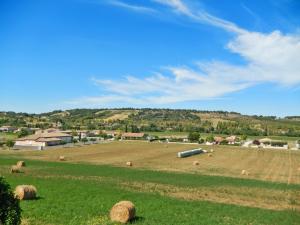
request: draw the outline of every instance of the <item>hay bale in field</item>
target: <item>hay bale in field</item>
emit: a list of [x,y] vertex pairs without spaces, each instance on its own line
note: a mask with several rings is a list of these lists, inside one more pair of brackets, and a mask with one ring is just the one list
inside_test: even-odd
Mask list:
[[212,153],[208,153],[208,157],[212,157],[214,155]]
[[65,159],[66,161],[65,156],[59,156],[59,161],[65,161]]
[[21,171],[20,172],[20,167],[16,165],[13,165],[10,170],[11,173],[20,173]]
[[212,149],[209,151],[212,153],[215,151]]
[[20,185],[16,187],[15,192],[15,197],[21,200],[30,200],[35,199],[37,194],[37,190],[34,186],[30,185]]
[[194,161],[193,164],[195,166],[199,165],[199,161]]
[[18,161],[16,165],[21,168],[21,167],[25,167],[26,165],[27,164],[23,161]]
[[135,207],[133,203],[129,201],[122,201],[117,203],[112,207],[112,208],[110,212],[110,219],[115,222],[127,223],[135,217],[135,213],[136,213]]
[[241,173],[241,175],[246,175],[246,176],[250,175],[250,172],[246,170],[242,170]]
[[129,162],[126,162],[126,165],[131,167],[132,165],[133,167],[133,163],[131,161],[127,161]]

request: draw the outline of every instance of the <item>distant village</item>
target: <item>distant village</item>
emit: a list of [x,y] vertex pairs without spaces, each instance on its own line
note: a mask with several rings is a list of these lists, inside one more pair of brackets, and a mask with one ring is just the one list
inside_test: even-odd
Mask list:
[[269,138],[251,139],[244,136],[219,136],[209,135],[205,138],[201,138],[199,134],[195,132],[185,135],[163,135],[157,136],[145,133],[124,132],[120,131],[94,130],[62,130],[58,128],[41,129],[39,128],[28,128],[26,127],[18,128],[10,126],[0,126],[0,132],[7,133],[18,133],[19,138],[15,139],[11,147],[15,150],[21,149],[44,150],[56,146],[68,146],[84,144],[92,144],[104,141],[108,141],[139,140],[153,142],[178,143],[188,144],[193,143],[197,143],[205,145],[224,145],[241,146],[246,148],[269,149],[283,149],[300,150],[300,141],[295,141],[294,145],[292,145],[286,141],[278,140],[274,140]]

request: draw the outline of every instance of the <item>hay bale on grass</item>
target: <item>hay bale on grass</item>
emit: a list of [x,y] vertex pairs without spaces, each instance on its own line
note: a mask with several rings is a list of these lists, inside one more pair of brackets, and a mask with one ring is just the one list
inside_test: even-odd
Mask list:
[[208,153],[208,157],[212,157],[214,155],[212,153]]
[[59,161],[66,161],[65,156],[59,156]]
[[127,223],[128,222],[133,219],[134,219],[136,211],[133,203],[129,201],[122,201],[117,203],[112,207],[112,208],[110,212],[110,219],[115,222]]
[[18,161],[16,165],[21,168],[21,167],[25,167],[26,165],[27,164],[23,161]]
[[212,149],[209,151],[212,153],[215,151]]
[[246,170],[242,170],[241,173],[241,175],[246,175],[246,176],[250,175],[250,172]]
[[193,164],[195,166],[199,165],[199,161],[194,161]]
[[13,165],[10,170],[11,173],[20,173],[21,171],[20,172],[20,167],[16,165]]
[[126,165],[130,167],[134,166],[132,165],[134,164],[130,161],[126,162]]
[[34,186],[30,185],[20,185],[16,187],[15,192],[15,197],[21,200],[30,200],[35,199],[37,194],[37,190]]

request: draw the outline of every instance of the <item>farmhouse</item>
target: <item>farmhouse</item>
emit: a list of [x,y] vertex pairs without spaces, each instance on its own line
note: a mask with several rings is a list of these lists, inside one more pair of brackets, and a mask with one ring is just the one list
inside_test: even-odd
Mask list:
[[217,136],[215,137],[214,138],[214,144],[219,144],[225,139],[222,137]]
[[105,130],[101,131],[101,132],[111,137],[115,137],[121,134],[119,133],[121,132],[115,131],[108,131]]
[[0,132],[12,132],[16,130],[17,130],[17,128],[10,126],[4,126],[0,127]]
[[226,140],[228,143],[229,144],[235,144],[237,140],[237,137],[235,136],[229,136],[231,137],[227,137]]
[[129,140],[139,140],[144,139],[146,135],[144,134],[146,133],[123,133],[121,137],[122,140],[126,139]]
[[16,140],[14,148],[16,149],[21,148],[28,148],[32,149],[41,150],[45,147],[47,146],[51,146],[58,145],[64,142],[68,143],[72,141],[72,137],[71,135],[59,132],[47,132],[48,130],[47,131],[41,132],[35,133],[37,134],[27,136]]

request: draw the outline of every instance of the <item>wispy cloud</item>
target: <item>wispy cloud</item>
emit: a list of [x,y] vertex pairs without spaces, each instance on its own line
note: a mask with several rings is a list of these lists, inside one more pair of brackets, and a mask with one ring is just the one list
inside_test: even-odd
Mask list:
[[78,100],[81,104],[94,102],[92,103],[107,104],[113,102],[126,102],[130,104],[137,104],[146,106],[148,104],[167,104],[188,101],[194,101],[218,98],[230,93],[239,91],[261,83],[273,83],[283,86],[294,87],[300,84],[300,34],[284,34],[279,31],[275,31],[268,33],[251,32],[245,29],[239,27],[233,23],[211,15],[207,12],[195,9],[191,9],[180,0],[152,0],[157,3],[165,5],[197,22],[206,23],[221,28],[228,32],[230,32],[235,36],[227,44],[227,50],[232,53],[239,55],[247,63],[244,65],[238,65],[228,62],[219,61],[205,62],[199,62],[192,68],[185,66],[176,66],[168,67],[156,74],[143,78],[139,78],[135,76],[128,76],[121,80],[109,80],[93,79],[94,84],[99,86],[105,90],[109,94],[104,96],[96,97],[88,97]]
[[137,12],[144,13],[156,13],[157,11],[155,9],[151,8],[138,5],[129,4],[118,0],[108,0],[107,3],[115,6],[130,10]]
[[190,18],[196,21],[202,23],[206,23],[232,32],[239,33],[243,33],[247,31],[245,30],[240,28],[236,25],[233,23],[214,16],[208,13],[203,10],[197,9],[192,9],[181,0],[153,0],[151,1],[156,2],[170,7],[177,12]]

